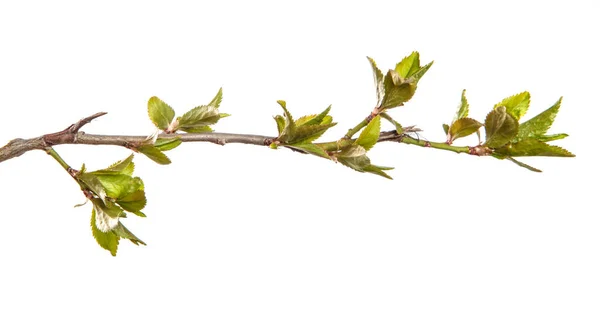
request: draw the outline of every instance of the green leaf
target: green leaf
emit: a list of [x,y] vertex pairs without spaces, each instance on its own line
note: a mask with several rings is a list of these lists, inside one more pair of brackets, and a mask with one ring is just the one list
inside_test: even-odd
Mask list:
[[331,124],[319,125],[304,125],[297,127],[293,136],[289,136],[283,141],[287,144],[303,144],[310,143],[318,138],[322,135],[330,128],[336,125],[336,123],[329,123]]
[[282,132],[279,137],[280,140],[287,143],[291,138],[295,135],[296,127],[294,120],[291,114],[287,109],[286,104],[286,102],[282,100],[278,100],[277,103],[281,106],[284,111],[285,123],[284,130],[283,128]]
[[560,147],[547,144],[538,140],[532,138],[528,138],[515,143],[508,144],[501,148],[496,149],[495,152],[512,157],[527,156],[540,156],[563,157],[572,157],[576,156],[564,149]]
[[524,115],[525,115],[529,107],[530,101],[530,96],[529,92],[523,92],[504,99],[493,107],[496,108],[502,106],[506,107],[506,112],[514,117],[517,121]]
[[409,77],[411,78],[415,81],[418,82],[427,71],[429,70],[433,63],[433,61],[422,67],[411,76]]
[[168,105],[157,97],[154,96],[149,99],[148,104],[148,113],[149,117],[156,127],[162,130],[167,129],[169,125],[172,121],[175,115],[174,110]]
[[145,144],[147,145],[142,145],[136,148],[136,150],[145,155],[150,159],[159,164],[163,165],[170,164],[171,160],[160,150],[154,146],[153,145]]
[[109,251],[111,255],[116,256],[117,251],[119,243],[119,236],[118,236],[111,232],[104,232],[99,230],[96,225],[96,212],[94,208],[92,211],[91,223],[92,233],[98,244],[103,248]]
[[224,118],[232,116],[230,115],[232,114],[225,113],[221,113],[219,114],[221,119]]
[[109,174],[100,175],[96,175],[98,180],[102,185],[105,191],[107,196],[113,198],[119,198],[120,196],[128,194],[132,191],[134,191],[141,187],[143,188],[143,185],[138,177],[134,178],[128,175],[116,174],[111,175]]
[[527,138],[538,138],[544,135],[549,129],[552,125],[556,116],[559,111],[562,99],[562,96],[556,103],[549,108],[527,121],[521,124],[520,125],[519,131],[515,141],[521,140]]
[[507,113],[505,105],[497,107],[488,114],[485,121],[486,139],[485,145],[491,148],[497,148],[501,147],[507,143],[513,138],[515,137],[518,131],[518,122],[512,115]]
[[386,178],[391,180],[394,179],[382,170],[390,170],[394,168],[390,167],[386,167],[378,166],[371,164],[365,167],[364,166],[364,171],[370,173],[378,175]]
[[362,131],[359,137],[356,139],[355,144],[363,147],[367,151],[371,149],[377,142],[379,138],[380,132],[380,116],[378,115],[372,119]]
[[444,133],[447,135],[448,135],[449,129],[450,128],[449,125],[445,124],[441,125],[443,126]]
[[538,172],[542,172],[542,171],[536,168],[519,161],[513,158],[510,157],[506,158],[519,166],[527,169],[531,171]]
[[396,129],[397,134],[401,135],[404,131],[404,130],[401,124],[396,121],[388,114],[384,112],[379,114],[381,115],[381,117],[385,119],[394,125]]
[[[134,170],[134,164],[132,161],[134,156],[132,154],[125,159],[121,161],[116,162],[107,168],[92,172],[90,173],[96,175],[115,174],[132,175]],[[80,173],[84,173],[86,171],[80,171]]]
[[448,135],[449,137],[448,142],[451,143],[455,140],[459,138],[465,137],[474,133],[478,131],[483,124],[471,118],[460,118],[451,124]]
[[372,68],[373,72],[374,81],[376,90],[377,104],[378,105],[380,104],[382,99],[383,99],[384,93],[383,79],[383,75],[379,68],[377,67],[376,63],[372,58],[368,57],[367,58]]
[[415,73],[420,69],[420,65],[419,52],[413,52],[396,65],[395,70],[401,77],[405,79],[411,76]]
[[277,115],[273,117],[276,122],[278,131],[278,133],[280,136],[285,127],[285,120],[282,115]]
[[106,195],[105,189],[102,185],[102,183],[98,180],[97,176],[91,173],[82,173],[77,176],[77,180],[80,185],[84,188],[94,193],[98,197],[103,200],[105,199]]
[[294,149],[303,152],[311,154],[328,159],[330,159],[330,157],[324,149],[314,144],[310,143],[306,144],[302,144],[286,145],[286,147]]
[[411,99],[415,92],[417,86],[416,82],[403,82],[401,78],[395,70],[389,70],[384,79],[384,84],[385,94],[381,104],[380,109],[390,109],[395,107],[402,106],[404,102],[406,102]]
[[221,87],[216,95],[211,101],[208,105],[217,109],[220,107],[220,102],[221,104],[223,94],[222,91],[222,87]]
[[469,109],[468,101],[467,101],[465,93],[466,93],[466,90],[463,90],[461,98],[461,103],[458,108],[456,115],[454,119],[455,121],[462,118],[468,117]]
[[179,125],[178,129],[188,132],[192,133],[197,133],[200,128],[201,132],[205,132],[207,126],[217,123],[220,118],[220,114],[217,108],[213,106],[201,105],[203,106],[198,106],[187,112],[177,120]]
[[366,155],[366,150],[361,146],[357,145],[353,145],[349,147],[336,154],[335,155],[336,160],[342,164],[355,170],[359,172],[367,172],[371,173],[391,179],[391,177],[382,171],[392,169],[392,168],[373,165],[371,164],[370,160]]
[[154,144],[155,147],[161,151],[166,151],[171,150],[179,146],[182,142],[180,138],[179,137],[175,137],[173,138],[158,138]]
[[108,232],[116,227],[119,221],[119,218],[124,217],[124,212],[117,206],[109,200],[102,200],[98,198],[92,198],[91,201],[94,209],[96,213],[95,222],[96,227],[103,232]]
[[[331,108],[330,104],[325,110],[318,115],[311,115],[302,117],[299,119],[295,121],[296,126],[309,125],[319,125],[324,124],[331,123],[332,119],[328,114]],[[326,119],[328,119],[328,123],[327,120]]]
[[143,244],[141,245],[146,245],[146,243],[141,240],[137,237],[124,226],[123,224],[119,223],[116,228],[112,231],[116,236],[126,239],[130,239],[129,240],[136,245]]
[[137,190],[121,197],[116,200],[116,203],[121,206],[125,210],[135,214],[139,216],[146,216],[139,212],[144,208],[147,202],[144,190]]

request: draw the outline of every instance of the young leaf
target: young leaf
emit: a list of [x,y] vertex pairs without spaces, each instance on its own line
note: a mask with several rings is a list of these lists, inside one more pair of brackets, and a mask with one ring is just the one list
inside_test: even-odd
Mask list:
[[277,115],[273,117],[276,122],[278,131],[278,133],[280,136],[285,127],[285,120],[282,115]]
[[415,73],[421,68],[420,65],[419,53],[415,51],[408,56],[404,58],[396,65],[395,70],[401,77],[405,79],[411,76]]
[[329,155],[320,147],[316,145],[311,143],[306,143],[308,144],[302,144],[286,145],[286,147],[290,148],[311,154],[328,159],[330,159]]
[[285,125],[279,137],[279,139],[286,143],[295,135],[296,127],[295,122],[291,114],[287,109],[286,104],[286,102],[282,100],[278,100],[277,103],[281,106],[284,111],[285,123]]
[[[326,124],[331,123],[332,119],[328,114],[331,108],[330,104],[325,110],[318,115],[314,116],[310,116],[306,119],[302,121],[301,122],[299,118],[296,122],[296,126],[307,125],[315,125]],[[325,119],[329,119],[328,121]],[[328,123],[323,123],[326,122]]]
[[[216,109],[218,109],[222,100],[222,87],[221,87],[216,95],[211,101],[208,105],[213,107]],[[222,116],[221,118],[223,118]]]
[[553,146],[532,138],[528,138],[520,141],[516,143],[510,144],[495,150],[497,153],[513,157],[524,156],[541,156],[564,157],[574,157],[575,155],[566,150],[562,148],[557,146]]
[[422,67],[418,70],[411,76],[409,77],[411,78],[415,81],[418,82],[422,77],[429,69],[432,66],[433,62],[432,60],[431,62],[426,65]]
[[385,94],[379,109],[390,109],[395,107],[402,106],[404,102],[406,102],[411,99],[415,92],[417,86],[416,82],[402,82],[401,78],[397,72],[393,70],[389,70],[384,79],[384,84]]
[[527,111],[529,107],[530,101],[530,96],[529,92],[523,92],[504,99],[493,107],[496,108],[500,106],[504,106],[506,108],[506,112],[514,117],[518,121]]
[[521,124],[515,141],[521,140],[527,138],[537,138],[542,136],[546,133],[553,123],[555,118],[559,111],[562,99],[562,96],[556,103],[549,108],[527,121]]
[[162,130],[167,129],[169,125],[172,121],[175,115],[174,110],[168,105],[157,97],[154,96],[149,99],[148,104],[148,113],[149,117],[156,127]]
[[399,123],[386,113],[384,112],[379,114],[381,115],[381,117],[387,120],[392,124],[395,126],[397,134],[401,135],[404,131],[404,130],[401,124]]
[[466,93],[466,90],[463,90],[461,98],[461,103],[458,108],[454,120],[455,121],[462,118],[468,117],[469,109],[468,101],[467,101],[465,93]]
[[378,115],[372,119],[362,131],[359,137],[356,139],[355,144],[363,147],[367,151],[371,149],[377,142],[379,138],[380,132],[380,116]]
[[147,202],[144,190],[137,190],[121,197],[116,200],[116,203],[121,206],[124,210],[135,214],[139,216],[146,216],[140,212],[145,206]]
[[119,237],[110,231],[104,232],[99,229],[96,224],[97,220],[96,219],[96,210],[92,208],[92,215],[90,224],[92,229],[92,233],[98,244],[103,248],[109,251],[111,255],[116,256],[117,251],[119,243]]
[[[96,175],[115,174],[132,175],[134,170],[134,163],[132,162],[133,158],[133,153],[125,159],[121,161],[116,162],[107,168],[95,171],[89,173]],[[80,173],[85,173],[85,171],[80,171]]]
[[468,136],[478,131],[483,124],[471,118],[460,118],[451,124],[449,129],[448,136],[449,136],[448,141],[450,143],[459,138]]
[[367,172],[371,173],[391,179],[391,177],[382,170],[387,170],[391,169],[391,168],[372,165],[369,158],[366,155],[366,150],[361,146],[357,145],[353,145],[349,147],[336,154],[335,155],[336,160],[342,164],[355,170],[361,172]]
[[519,161],[511,157],[508,157],[507,159],[516,164],[519,166],[520,166],[534,172],[542,172],[542,171],[536,168]]
[[116,205],[112,204],[109,206],[102,200],[98,198],[92,198],[91,201],[94,207],[92,207],[95,212],[95,224],[96,228],[103,232],[108,232],[116,227],[118,223],[121,216],[122,211]]
[[216,108],[212,106],[202,105],[203,106],[198,106],[187,112],[182,116],[178,120],[179,125],[179,129],[187,132],[191,132],[198,133],[197,131],[200,127],[204,132],[206,130],[206,126],[211,125],[217,123],[220,118],[220,114]]
[[166,151],[171,150],[179,146],[182,142],[180,138],[179,137],[175,137],[173,138],[158,138],[154,144],[155,147],[161,151]]
[[128,239],[133,243],[136,245],[143,244],[141,245],[146,245],[146,243],[141,240],[128,230],[123,224],[119,223],[116,228],[112,231],[116,236],[126,239]]
[[443,128],[445,134],[448,135],[449,129],[450,128],[449,125],[446,124],[442,124]]
[[507,143],[513,138],[515,137],[518,131],[518,122],[512,115],[507,113],[505,105],[497,107],[488,114],[485,121],[486,139],[485,145],[491,148],[497,148],[501,147]]
[[364,171],[370,173],[378,175],[386,178],[391,180],[394,179],[382,170],[389,170],[393,169],[392,167],[388,167],[378,166],[370,164],[370,165],[367,166],[363,168]]
[[142,145],[136,148],[137,151],[145,155],[150,159],[154,161],[159,164],[163,165],[170,164],[171,160],[160,150],[154,146],[149,144],[145,144],[147,145]]
[[382,72],[380,70],[373,59],[369,57],[366,57],[369,61],[373,71],[374,82],[375,84],[377,101],[377,105],[379,105],[384,95],[383,76]]
[[289,136],[284,142],[287,144],[303,144],[310,143],[319,138],[323,134],[330,128],[336,125],[336,123],[329,123],[331,124],[319,125],[304,125],[296,127],[295,132],[293,136]]

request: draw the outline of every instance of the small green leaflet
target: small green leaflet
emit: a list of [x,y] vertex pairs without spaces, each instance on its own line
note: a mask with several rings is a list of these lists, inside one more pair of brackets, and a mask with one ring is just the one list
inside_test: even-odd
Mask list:
[[293,118],[291,114],[287,109],[286,104],[286,102],[282,100],[278,100],[277,102],[282,108],[284,112],[284,116],[285,124],[283,129],[281,133],[280,134],[278,139],[284,142],[286,142],[291,138],[294,136],[296,130],[296,126]]
[[383,99],[384,93],[383,79],[383,75],[379,68],[377,67],[376,63],[372,58],[368,57],[367,58],[372,68],[373,72],[373,76],[376,90],[377,104],[378,105],[380,104],[382,99]]
[[402,82],[401,78],[395,70],[389,70],[384,79],[384,86],[385,94],[381,104],[379,108],[382,110],[394,108],[403,105],[403,103],[411,99],[414,94],[416,90],[416,82]]
[[163,165],[170,164],[171,160],[160,150],[156,147],[152,145],[148,144],[138,146],[135,150],[145,155],[150,159],[159,164]]
[[278,131],[278,134],[281,135],[285,127],[285,120],[282,115],[277,115],[273,117],[276,122]]
[[[549,108],[527,121],[521,124],[520,123],[519,131],[514,141],[518,141],[527,138],[537,138],[539,139],[544,136],[549,129],[552,125],[556,116],[559,111],[562,99],[562,96],[556,103]],[[563,138],[567,136],[566,134],[559,134],[557,139]],[[547,138],[545,141],[549,141]]]
[[119,237],[110,231],[106,232],[100,231],[96,225],[96,210],[92,209],[91,223],[90,224],[92,229],[92,233],[98,244],[103,248],[110,251],[111,255],[116,256],[117,250],[119,243]]
[[397,134],[400,135],[404,132],[404,130],[401,124],[396,121],[388,114],[384,112],[379,114],[381,115],[380,116],[388,121],[395,126]]
[[320,147],[314,144],[310,143],[308,144],[302,144],[286,145],[286,147],[294,149],[303,152],[311,154],[328,159],[330,159],[329,155]]
[[[332,122],[332,117],[328,115],[331,105],[318,115],[310,115],[304,116],[295,121],[286,106],[286,102],[281,99],[278,103],[284,111],[284,116],[279,115],[274,117],[277,124],[279,135],[277,139],[287,145],[308,144],[317,139],[331,127],[335,126],[337,124]],[[276,145],[270,148],[276,147]]]
[[[222,87],[221,87],[215,96],[208,105],[213,107],[217,110],[220,106],[222,99],[223,95],[222,91]],[[220,117],[223,118],[223,117],[224,116]]]
[[[134,169],[133,157],[135,156],[132,154],[125,159],[117,162],[108,167],[109,168],[99,170],[92,172],[94,175],[113,174],[120,174],[132,176]],[[79,173],[86,173],[83,170]]]
[[149,99],[148,104],[148,114],[150,119],[154,124],[158,128],[162,130],[166,130],[172,121],[175,115],[174,110],[168,105],[157,97],[154,96]]
[[404,58],[396,65],[395,70],[403,79],[405,79],[411,76],[415,73],[420,69],[420,61],[418,52],[414,51],[408,56]]
[[296,126],[309,125],[329,124],[332,120],[331,116],[328,116],[328,114],[331,109],[331,105],[329,105],[325,110],[318,115],[314,115],[304,116],[295,121],[296,125]]
[[524,163],[517,160],[511,157],[507,157],[507,159],[521,167],[522,167],[534,172],[542,172],[542,171],[536,168]]
[[380,132],[380,118],[382,118],[378,115],[372,119],[362,131],[359,137],[356,139],[355,144],[363,147],[367,151],[371,149],[377,142],[379,138]]
[[415,81],[418,82],[427,71],[429,70],[433,63],[433,61],[422,67],[409,78],[411,78]]
[[486,139],[485,145],[491,148],[498,148],[503,146],[517,135],[519,123],[512,115],[507,113],[505,105],[497,107],[488,114],[485,121]]
[[483,124],[471,118],[461,118],[452,123],[447,134],[448,134],[448,142],[451,143],[456,139],[468,136],[478,131]]
[[366,155],[366,150],[362,146],[356,145],[351,145],[345,149],[335,155],[336,160],[342,164],[355,170],[361,172],[365,172],[372,173],[389,179],[393,179],[389,175],[382,171],[391,169],[393,168],[373,165],[371,164],[370,160]]
[[136,245],[143,244],[141,245],[145,245],[147,244],[137,237],[131,232],[121,223],[119,221],[119,223],[116,228],[111,231],[112,232],[117,236],[125,239],[129,239],[130,241]]
[[463,90],[462,93],[461,98],[461,102],[457,110],[454,120],[455,121],[462,118],[468,117],[469,109],[468,100],[467,102],[466,94],[466,90]]
[[192,133],[207,132],[207,126],[217,123],[220,118],[220,114],[217,108],[213,106],[201,105],[203,106],[198,106],[187,112],[182,116],[178,118],[178,129],[187,132]]
[[523,92],[504,99],[493,107],[496,108],[500,106],[504,106],[506,108],[506,112],[514,117],[517,121],[524,115],[525,115],[529,107],[530,101],[530,96],[529,92]]
[[158,138],[154,144],[154,145],[158,150],[162,151],[166,151],[171,150],[179,146],[182,142],[180,138],[178,137],[175,137],[171,138]]
[[318,125],[307,125],[297,126],[295,132],[293,136],[288,136],[284,142],[288,144],[303,144],[310,143],[319,138],[323,134],[330,128],[336,125],[336,123],[328,123],[330,124]]
[[557,146],[549,145],[536,139],[532,138],[528,138],[520,141],[516,143],[512,143],[500,148],[496,149],[495,152],[499,154],[506,155],[511,157],[528,156],[540,156],[563,157],[574,157],[575,155],[566,150],[562,148]]

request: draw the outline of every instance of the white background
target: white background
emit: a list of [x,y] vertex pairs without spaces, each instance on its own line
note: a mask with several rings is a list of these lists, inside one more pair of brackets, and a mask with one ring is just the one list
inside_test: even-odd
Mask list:
[[[361,174],[335,163],[287,151],[241,145],[186,144],[168,154],[174,164],[160,167],[144,157],[136,157],[137,174],[145,180],[148,200],[145,219],[132,216],[123,222],[149,246],[137,247],[123,240],[115,258],[96,244],[89,227],[91,207],[72,208],[85,199],[74,182],[48,155],[38,150],[0,164],[0,308],[123,308],[127,307],[218,308],[600,308],[600,212],[597,205],[598,171],[596,139],[599,97],[598,3],[593,1],[462,1],[318,2],[248,1],[208,4],[107,1],[84,5],[81,1],[3,1],[0,5],[0,144],[60,130],[82,117],[105,110],[108,114],[83,128],[88,133],[148,135],[154,130],[146,115],[146,101],[155,94],[174,107],[179,114],[199,104],[206,104],[221,86],[225,89],[222,111],[233,114],[215,127],[218,131],[275,135],[276,129],[272,116],[281,112],[276,100],[285,98],[294,116],[318,112],[333,103],[332,114],[338,123],[322,140],[335,140],[366,116],[375,103],[371,71],[365,56],[372,56],[385,71],[416,49],[424,62],[435,60],[412,101],[391,113],[404,125],[416,125],[425,130],[421,136],[436,142],[444,139],[441,124],[451,120],[464,88],[471,105],[471,116],[483,120],[490,107],[505,97],[528,89],[533,97],[528,119],[564,96],[563,105],[551,133],[570,133],[570,137],[556,143],[577,154],[577,158],[524,158],[526,162],[545,171],[538,175],[507,162],[397,144],[379,144],[369,154],[375,164],[395,167],[391,181],[369,174]],[[93,170],[128,156],[129,150],[114,147],[60,146],[55,149],[75,168],[84,162]],[[475,137],[457,143],[476,144]]]

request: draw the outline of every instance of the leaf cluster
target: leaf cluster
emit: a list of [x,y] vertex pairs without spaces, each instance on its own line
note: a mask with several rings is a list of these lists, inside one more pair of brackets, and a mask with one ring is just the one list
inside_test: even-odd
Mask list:
[[92,234],[100,246],[115,256],[117,251],[120,238],[128,239],[133,243],[137,245],[145,243],[128,230],[119,220],[126,217],[127,212],[142,217],[146,217],[142,210],[147,203],[143,183],[140,178],[132,176],[134,169],[133,154],[125,159],[115,163],[107,168],[91,172],[87,172],[84,165],[74,177],[86,195],[93,205],[91,222]]

